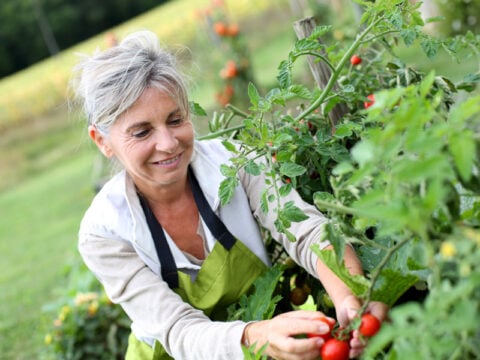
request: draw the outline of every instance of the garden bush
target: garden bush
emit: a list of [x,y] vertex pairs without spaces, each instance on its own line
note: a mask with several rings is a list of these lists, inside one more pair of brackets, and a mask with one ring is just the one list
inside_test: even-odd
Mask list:
[[78,259],[67,269],[68,283],[65,288],[59,288],[59,300],[46,306],[45,310],[52,314],[53,320],[49,332],[45,335],[46,353],[56,359],[69,360],[87,359],[92,360],[119,360],[124,358],[130,332],[130,321],[119,305],[114,304],[110,301],[93,275]]

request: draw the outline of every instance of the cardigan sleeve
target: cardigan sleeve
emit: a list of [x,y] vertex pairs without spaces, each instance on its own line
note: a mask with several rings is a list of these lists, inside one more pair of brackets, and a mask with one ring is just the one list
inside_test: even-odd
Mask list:
[[101,282],[112,302],[120,304],[132,321],[132,329],[137,328],[160,342],[168,353],[179,359],[191,359],[220,360],[243,359],[243,354],[241,348],[241,338],[246,324],[240,321],[230,322],[213,322],[201,312],[183,301],[168,285],[143,262],[137,254],[131,244],[124,240],[104,237],[91,233],[80,232],[79,251],[86,264]]
[[[328,240],[324,240],[324,227],[328,220],[315,206],[304,201],[294,189],[287,195],[279,199],[282,205],[290,201],[302,211],[309,218],[300,222],[293,222],[288,230],[295,236],[296,240],[293,242],[288,239],[285,234],[279,232],[275,226],[275,222],[277,215],[275,211],[276,203],[270,203],[266,213],[261,208],[261,204],[262,194],[266,187],[264,173],[255,176],[247,173],[243,170],[239,170],[239,177],[249,199],[250,206],[254,215],[261,226],[268,230],[274,239],[282,244],[291,258],[313,276],[317,278],[316,269],[316,265],[318,257],[311,249],[312,244],[319,244],[321,249],[329,245]],[[279,179],[278,186],[283,186]]]

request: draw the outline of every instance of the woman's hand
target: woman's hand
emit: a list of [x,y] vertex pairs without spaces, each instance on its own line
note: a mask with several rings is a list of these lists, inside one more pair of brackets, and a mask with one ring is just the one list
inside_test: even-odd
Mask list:
[[306,360],[319,358],[319,350],[324,341],[321,337],[309,338],[295,338],[296,335],[303,335],[310,333],[326,334],[329,330],[329,325],[318,319],[326,316],[322,312],[298,310],[281,314],[269,320],[250,323],[245,327],[243,338],[243,343],[251,345],[256,344],[255,349],[258,351],[263,345],[268,344],[266,350],[267,355],[277,360],[290,360],[301,359]]
[[[345,298],[337,308],[337,315],[338,321],[341,327],[346,327],[354,318],[358,317],[359,311],[362,305],[360,301],[353,295],[350,295]],[[366,345],[365,338],[361,338],[358,330],[353,330],[350,342],[350,357],[353,358],[358,357],[363,351]],[[365,311],[373,315],[382,322],[386,319],[388,311],[388,306],[383,303],[374,301],[369,303]]]

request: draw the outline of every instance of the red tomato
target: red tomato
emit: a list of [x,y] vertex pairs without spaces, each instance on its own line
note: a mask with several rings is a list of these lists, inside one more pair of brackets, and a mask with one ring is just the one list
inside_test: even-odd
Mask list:
[[349,355],[350,347],[348,343],[335,338],[330,338],[324,343],[320,350],[322,360],[349,360]]
[[229,30],[226,24],[222,22],[217,22],[213,24],[214,30],[219,36],[224,36],[228,35]]
[[334,327],[335,323],[335,321],[331,319],[324,317],[320,317],[316,319],[325,323],[329,326],[329,330],[328,332],[323,334],[309,333],[307,335],[308,338],[320,337],[326,340],[330,339],[332,336],[332,331]]
[[364,315],[363,313],[361,320],[361,324],[359,328],[359,331],[363,336],[370,337],[374,336],[379,330],[381,326],[381,323],[379,319],[378,319],[373,315],[369,313],[365,313]]
[[233,24],[229,26],[228,31],[228,35],[234,37],[238,35],[239,33],[239,28],[238,24]]
[[355,66],[355,65],[359,65],[362,61],[361,57],[357,56],[358,55],[353,55],[350,59],[350,63]]
[[367,96],[368,101],[365,101],[364,104],[364,108],[366,109],[373,105],[375,101],[375,99],[374,94],[371,94]]

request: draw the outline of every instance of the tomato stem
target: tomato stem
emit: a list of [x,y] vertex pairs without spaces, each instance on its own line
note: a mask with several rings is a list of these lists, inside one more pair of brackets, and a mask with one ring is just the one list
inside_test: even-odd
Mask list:
[[384,17],[380,17],[372,22],[356,39],[345,53],[337,65],[332,74],[327,84],[317,99],[305,110],[296,117],[294,121],[299,121],[309,115],[323,103],[330,91],[332,89],[338,78],[342,69],[357,49],[365,37]]

